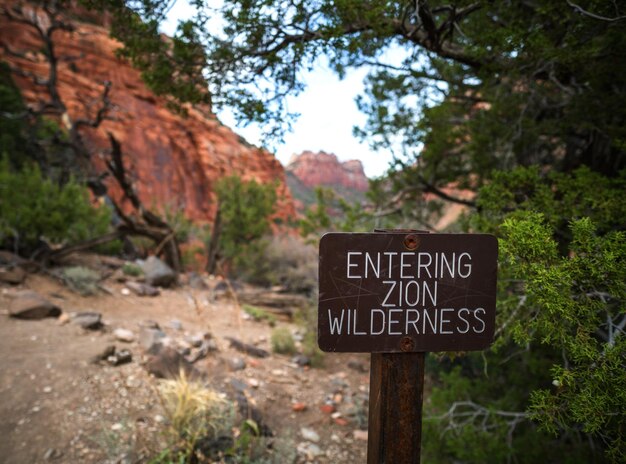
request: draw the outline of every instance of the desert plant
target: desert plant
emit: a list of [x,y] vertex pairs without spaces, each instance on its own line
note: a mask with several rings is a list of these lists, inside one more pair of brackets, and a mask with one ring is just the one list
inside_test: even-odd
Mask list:
[[196,381],[189,379],[182,370],[180,374],[175,380],[162,380],[158,386],[158,393],[163,409],[167,424],[166,437],[169,447],[165,455],[174,462],[186,462],[194,455],[196,445],[199,439],[209,437],[215,437],[223,426],[227,408],[227,402],[220,394]]
[[62,279],[70,289],[84,296],[96,295],[98,289],[98,283],[101,277],[96,271],[82,266],[75,266],[63,269],[62,273]]
[[255,321],[267,321],[268,324],[273,327],[276,323],[276,318],[274,315],[263,309],[252,305],[244,304],[242,307],[243,311],[250,315]]
[[74,243],[106,233],[110,222],[110,211],[104,206],[95,208],[91,203],[87,188],[72,179],[62,186],[49,179],[45,179],[36,165],[25,165],[19,170],[15,170],[10,167],[8,158],[4,157],[0,162],[0,245],[11,245],[14,249],[31,252],[44,240],[53,243]]
[[140,266],[134,263],[128,262],[127,262],[122,266],[122,270],[123,274],[133,277],[137,277],[143,274],[143,271]]
[[288,328],[284,327],[278,327],[272,331],[271,338],[271,343],[272,349],[275,353],[282,354],[295,354],[297,351],[293,337],[291,333]]
[[267,286],[279,285],[289,292],[309,294],[313,293],[317,286],[317,262],[318,258],[316,249],[299,237],[289,236],[273,236],[264,238],[262,247],[258,248],[257,253],[251,253],[247,258],[247,265],[241,268],[240,274],[243,279],[255,284]]

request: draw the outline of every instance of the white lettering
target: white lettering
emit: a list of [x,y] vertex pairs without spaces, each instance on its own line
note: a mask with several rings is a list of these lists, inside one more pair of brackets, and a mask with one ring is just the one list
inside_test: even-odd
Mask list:
[[404,311],[401,309],[390,309],[388,312],[388,334],[391,335],[402,335],[402,332],[399,331],[397,332],[392,331],[392,325],[395,324],[399,324],[400,320],[392,320],[393,314],[396,313],[401,313]]
[[394,281],[383,281],[383,284],[391,284],[391,286],[382,304],[383,307],[390,307],[395,306],[391,303],[387,303],[388,300],[397,283]]
[[[424,268],[429,277],[432,278],[432,276],[428,267],[431,265],[432,261],[432,257],[429,253],[421,252],[419,253],[418,254],[418,262],[417,277],[421,279],[421,269]],[[422,257],[424,256],[428,258],[428,262],[426,264],[422,264]]]
[[407,262],[406,264],[405,262],[405,258],[412,256],[414,256],[414,253],[403,252],[401,255],[400,276],[403,279],[411,278],[413,276],[409,275],[405,275],[405,268],[410,268],[411,264]]
[[368,276],[368,269],[367,265],[368,261],[375,277],[378,278],[380,277],[380,253],[377,253],[377,263],[378,264],[374,265],[374,262],[371,257],[370,253],[366,252],[365,257],[365,278],[369,277]]
[[[420,296],[420,291],[418,282],[414,280],[411,280],[405,284],[405,301],[407,305],[411,307],[415,307],[419,302]],[[412,283],[415,287],[415,300],[412,302],[413,303],[409,302],[409,289]]]
[[444,323],[448,323],[452,322],[448,319],[444,319],[445,314],[443,313],[454,311],[454,309],[452,308],[443,308],[441,309],[440,309],[439,330],[440,335],[441,334],[451,334],[454,332],[450,330],[444,330]]
[[367,332],[357,332],[357,311],[356,309],[352,311],[354,312],[353,316],[353,334],[356,335],[367,335]]
[[353,256],[362,255],[362,252],[348,252],[347,255],[347,278],[361,278],[361,276],[359,275],[351,275],[351,271],[350,268],[353,267],[358,267],[358,263],[351,263],[351,257]]
[[480,333],[484,332],[485,328],[485,323],[478,315],[479,312],[483,314],[487,313],[486,312],[483,308],[477,308],[474,312],[474,317],[481,323],[481,327],[480,330],[477,330],[476,327],[472,327],[475,333]]
[[[419,311],[414,309],[410,309],[406,311],[407,316],[406,319],[405,330],[405,334],[409,335],[409,324],[411,324],[416,334],[419,334],[419,331],[416,325],[416,324],[419,320]],[[410,319],[409,316],[410,312],[415,314],[415,319]]]
[[338,317],[333,317],[330,309],[328,309],[328,313],[330,325],[330,332],[332,336],[336,333],[341,336],[342,331],[343,319],[345,310],[341,309],[341,319],[337,318]]
[[465,324],[465,329],[463,330],[459,329],[461,328],[457,328],[457,332],[464,334],[468,332],[469,330],[469,322],[462,316],[462,312],[467,312],[465,313],[469,314],[469,309],[465,308],[461,308],[458,312],[458,316]]
[[[469,277],[471,273],[472,267],[472,265],[467,263],[463,264],[462,265],[462,260],[464,256],[468,258],[469,261],[471,261],[471,256],[469,253],[465,252],[459,256],[458,265],[458,273],[460,277],[465,278]],[[461,267],[463,265],[465,270],[465,274],[461,272]]]

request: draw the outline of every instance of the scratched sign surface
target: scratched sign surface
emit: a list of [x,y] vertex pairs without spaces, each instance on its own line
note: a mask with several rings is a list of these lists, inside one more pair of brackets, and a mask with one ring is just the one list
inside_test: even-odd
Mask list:
[[482,350],[492,342],[494,334],[498,245],[495,236],[482,234],[414,234],[393,232],[389,233],[328,233],[320,240],[319,267],[318,342],[322,350],[330,352],[397,352]]

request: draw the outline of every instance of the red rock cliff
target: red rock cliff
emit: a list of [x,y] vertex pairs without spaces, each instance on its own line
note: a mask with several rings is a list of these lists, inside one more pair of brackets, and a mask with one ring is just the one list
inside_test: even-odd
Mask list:
[[302,183],[308,187],[323,186],[342,186],[348,189],[360,192],[364,192],[368,190],[368,180],[364,173],[363,166],[359,160],[352,160],[344,162],[340,162],[334,154],[329,154],[324,152],[316,153],[306,151],[299,155],[293,155],[286,169],[294,174]]
[[[76,27],[73,32],[55,31],[53,36],[58,62],[58,90],[72,118],[84,117],[90,105],[97,107],[106,80],[111,83],[110,98],[114,108],[109,115],[114,120],[106,120],[97,128],[82,133],[94,155],[110,147],[105,133],[110,132],[120,141],[129,171],[135,173],[137,190],[141,199],[147,207],[182,209],[190,219],[203,221],[212,220],[215,210],[214,185],[221,177],[236,174],[247,180],[254,179],[262,183],[278,181],[279,216],[283,218],[293,216],[295,212],[290,192],[286,186],[284,169],[271,153],[248,144],[228,127],[223,126],[207,108],[190,108],[187,118],[167,110],[165,100],[154,95],[143,83],[139,72],[115,56],[115,51],[121,45],[109,37],[108,30],[100,26],[71,21]],[[33,77],[46,78],[48,71],[48,62],[42,52],[42,44],[33,27],[10,20],[0,14],[0,59],[9,62],[16,71],[14,78],[27,102],[34,106],[49,99],[44,87],[35,85]],[[114,185],[110,184],[109,193],[118,199],[122,192]],[[15,2],[0,0],[0,6],[10,5]],[[39,14],[40,21],[45,22],[45,17]]]

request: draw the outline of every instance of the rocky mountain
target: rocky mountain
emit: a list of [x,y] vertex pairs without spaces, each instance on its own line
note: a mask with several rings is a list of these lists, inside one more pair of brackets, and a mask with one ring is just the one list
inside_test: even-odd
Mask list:
[[314,153],[310,151],[305,151],[300,154],[294,154],[285,168],[287,175],[287,182],[295,199],[304,206],[312,204],[315,200],[314,189],[319,186],[331,189],[338,195],[349,201],[359,201],[364,198],[364,194],[368,189],[368,180],[365,175],[361,161],[355,160],[340,162],[335,154],[322,152]]
[[[202,221],[212,220],[215,210],[214,184],[222,177],[236,174],[247,180],[254,179],[260,183],[277,182],[279,216],[285,219],[295,214],[294,204],[285,179],[285,171],[277,159],[269,152],[251,145],[219,121],[207,107],[186,108],[188,114],[184,116],[168,109],[166,100],[153,94],[141,80],[140,73],[128,63],[118,58],[115,52],[121,45],[110,37],[107,29],[100,25],[72,19],[73,31],[58,29],[52,35],[58,67],[58,92],[67,107],[69,117],[73,120],[94,116],[102,100],[105,82],[110,82],[111,111],[97,129],[84,128],[83,136],[95,155],[110,147],[106,133],[112,133],[121,143],[128,171],[132,173],[139,196],[146,206],[162,210],[166,208],[183,210],[190,219]],[[50,99],[46,86],[39,85],[48,78],[49,62],[43,51],[43,43],[35,27],[8,18],[0,13],[0,60],[8,62],[14,71],[13,76],[27,103],[34,109]],[[33,8],[31,13],[41,27],[46,28],[49,22],[44,13]],[[122,191],[111,181],[108,194],[119,199]],[[16,3],[6,0],[0,0],[0,8]]]

